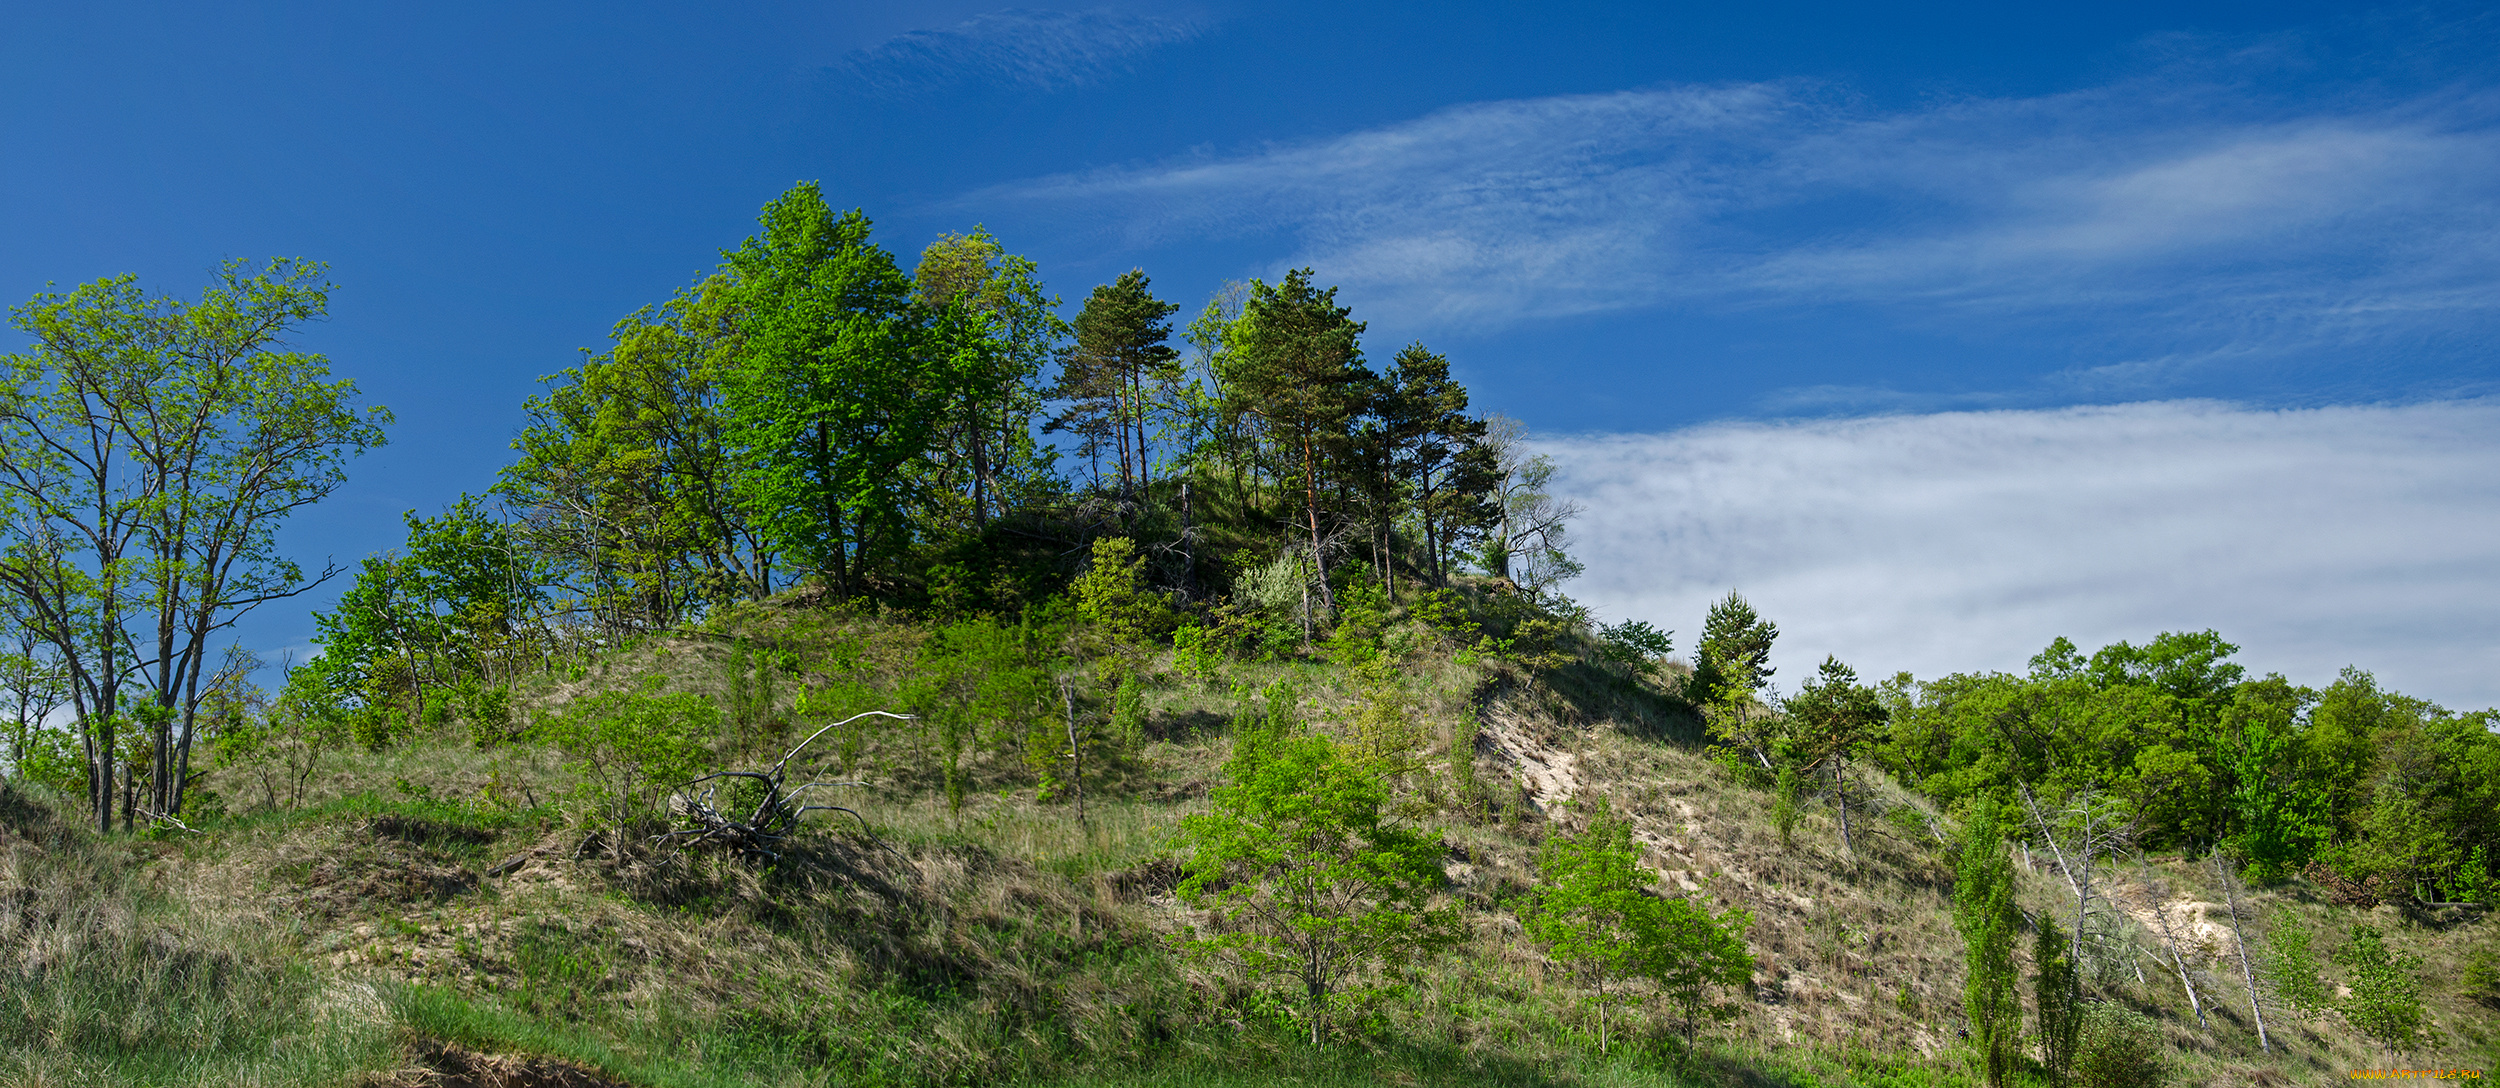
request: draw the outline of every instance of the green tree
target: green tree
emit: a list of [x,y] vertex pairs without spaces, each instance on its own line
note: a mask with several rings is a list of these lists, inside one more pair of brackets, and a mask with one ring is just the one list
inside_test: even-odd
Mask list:
[[1983,800],[1971,813],[1964,825],[1954,891],[1953,920],[1966,948],[1965,1011],[1981,1071],[1991,1086],[2004,1086],[2014,1069],[2020,1023],[2013,954],[2014,937],[2019,921],[2014,902],[2014,875],[1997,806]]
[[833,213],[815,183],[801,183],[764,208],[758,232],[729,254],[725,269],[744,321],[741,339],[718,372],[724,410],[723,442],[739,472],[733,487],[739,505],[773,547],[820,575],[839,598],[870,592],[874,576],[888,573],[916,540],[909,512],[925,504],[926,475],[917,471],[968,383],[976,360],[963,352],[938,350],[913,285],[888,252],[869,241],[870,223],[859,211]]
[[2295,689],[2276,676],[2242,686],[2222,713],[2217,736],[2222,748],[2218,758],[2230,781],[2230,836],[2249,879],[2265,885],[2284,881],[2310,860],[2331,832],[2325,798],[2298,766],[2300,715],[2314,696],[2305,689]]
[[1714,914],[1690,897],[1660,899],[1653,913],[1642,921],[1644,932],[1638,946],[1644,950],[1642,973],[1656,982],[1669,1006],[1683,1024],[1687,1048],[1692,1045],[1697,1024],[1705,1018],[1724,1018],[1735,1013],[1734,1005],[1711,1001],[1714,990],[1741,989],[1749,983],[1753,962],[1745,946],[1745,936],[1752,923],[1750,912],[1739,906]]
[[512,654],[540,596],[530,560],[509,524],[489,516],[479,498],[465,495],[440,516],[428,519],[408,511],[405,552],[366,558],[355,581],[330,611],[314,613],[315,639],[345,696],[377,707],[405,702],[408,721],[413,725],[444,704],[430,695],[467,679],[481,680],[500,663],[509,679]]
[[2078,966],[2070,954],[2069,942],[2057,924],[2044,915],[2036,927],[2033,947],[2035,1008],[2042,1063],[2055,1084],[2066,1084],[2071,1072],[2082,1025],[2083,1008]]
[[2435,1045],[2438,1034],[2429,1021],[2421,995],[2420,956],[2391,950],[2376,927],[2356,924],[2334,957],[2346,973],[2349,993],[2335,1000],[2335,1011],[2358,1032],[2387,1050],[2391,1068],[2399,1051],[2409,1052],[2425,1045]]
[[1767,664],[1770,650],[1779,633],[1776,625],[1762,619],[1742,594],[1732,591],[1709,609],[1697,649],[1695,667],[1684,688],[1685,698],[1707,714],[1710,732],[1724,754],[1759,767],[1762,773],[1774,773],[1775,736],[1766,728],[1768,717],[1758,711],[1754,697],[1767,686],[1774,670]]
[[1095,287],[1073,324],[1075,343],[1064,359],[1061,377],[1049,394],[1070,404],[1050,421],[1047,430],[1067,429],[1078,433],[1096,464],[1105,444],[1115,453],[1120,494],[1136,499],[1150,484],[1149,417],[1156,389],[1180,378],[1179,352],[1167,344],[1172,331],[1168,318],[1179,308],[1154,296],[1143,270],[1131,269],[1111,284]]
[[1468,415],[1469,400],[1466,388],[1451,378],[1448,359],[1416,343],[1398,352],[1386,377],[1388,413],[1393,422],[1397,453],[1393,467],[1405,480],[1412,496],[1416,521],[1424,536],[1423,572],[1435,586],[1447,585],[1448,558],[1497,520],[1493,497],[1498,487],[1491,447],[1485,446],[1486,422]]
[[1322,539],[1323,458],[1364,406],[1374,377],[1364,366],[1358,341],[1365,324],[1351,320],[1349,309],[1335,304],[1336,288],[1321,291],[1312,286],[1310,269],[1297,269],[1277,286],[1255,281],[1238,325],[1232,331],[1233,355],[1228,392],[1247,413],[1259,417],[1270,437],[1288,452],[1303,499],[1302,519],[1323,605],[1332,612],[1335,606]]
[[746,303],[728,275],[715,274],[677,293],[664,304],[635,311],[613,326],[610,349],[543,381],[545,389],[525,402],[526,425],[512,443],[518,454],[493,491],[519,511],[518,527],[550,583],[564,587],[610,637],[675,625],[700,608],[766,596],[778,586],[781,553],[737,499],[719,376],[744,340]]
[[1641,864],[1629,820],[1617,817],[1602,796],[1590,813],[1588,826],[1581,834],[1549,838],[1539,861],[1540,884],[1524,919],[1528,934],[1547,946],[1551,955],[1584,971],[1595,981],[1602,1053],[1608,1049],[1608,1012],[1625,995],[1607,990],[1609,980],[1634,974],[1655,956],[1645,956],[1640,941],[1660,935],[1653,916],[1661,901],[1649,892],[1657,877]]
[[[15,326],[35,340],[28,351],[7,356],[0,384],[0,535],[0,590],[15,598],[20,617],[55,653],[71,679],[71,705],[90,753],[90,794],[99,828],[110,829],[117,725],[139,721],[148,731],[146,808],[161,815],[180,811],[217,638],[253,608],[302,593],[336,571],[310,576],[279,552],[275,535],[288,516],[338,488],[348,460],[383,442],[387,411],[356,408],[354,383],[330,378],[326,358],[286,349],[297,328],[325,316],[330,288],[317,262],[281,259],[259,266],[227,261],[196,303],[148,294],[128,275],[36,297],[12,311]],[[144,693],[133,701],[124,689],[135,680]]]
[[1195,952],[1227,959],[1255,975],[1282,975],[1300,983],[1308,1011],[1311,1044],[1318,1046],[1331,997],[1367,968],[1397,964],[1455,941],[1459,931],[1456,908],[1430,906],[1431,893],[1442,884],[1441,845],[1432,834],[1399,821],[1385,785],[1343,754],[1329,738],[1305,731],[1291,707],[1290,689],[1270,689],[1268,713],[1240,732],[1224,769],[1225,783],[1210,793],[1210,811],[1184,820],[1182,837],[1193,852],[1179,893],[1185,901],[1210,911],[1216,926],[1188,938]]
[[2289,907],[2277,906],[2271,915],[2259,973],[2278,1002],[2296,1015],[2308,1019],[2314,1019],[2333,1008],[2333,992],[2322,977],[2314,949],[2312,933]]
[[1889,714],[1874,687],[1858,684],[1855,672],[1835,657],[1827,656],[1814,680],[1808,681],[1796,696],[1786,701],[1785,708],[1793,746],[1808,768],[1830,777],[1844,846],[1852,849],[1847,768],[1861,753],[1880,738]]
[[1160,634],[1171,625],[1172,614],[1168,603],[1145,585],[1144,558],[1138,554],[1134,541],[1126,537],[1104,537],[1093,542],[1088,569],[1069,588],[1078,616],[1116,644],[1135,647]]
[[1047,497],[1055,487],[1051,456],[1033,437],[1042,402],[1037,376],[1071,331],[1056,311],[1060,300],[1044,291],[1033,260],[1010,254],[982,228],[967,235],[945,234],[925,249],[913,276],[920,303],[936,316],[940,340],[965,361],[963,383],[941,443],[940,487],[960,496],[969,506],[973,532],[984,532],[993,518]]

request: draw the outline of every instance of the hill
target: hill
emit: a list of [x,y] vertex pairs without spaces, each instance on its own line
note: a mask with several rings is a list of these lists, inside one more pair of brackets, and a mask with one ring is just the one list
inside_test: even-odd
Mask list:
[[[1784,830],[1780,797],[1715,750],[1682,665],[1618,653],[1586,629],[1536,620],[1489,582],[1452,596],[1388,604],[1320,646],[1222,656],[1154,640],[1097,650],[1127,677],[1091,702],[1066,693],[1059,721],[982,720],[980,685],[1007,670],[951,667],[983,626],[786,596],[513,678],[507,701],[353,743],[274,733],[219,751],[194,816],[129,838],[97,839],[39,786],[11,784],[0,801],[0,989],[12,1010],[4,1077],[11,1084],[713,1085],[718,1084],[1138,1084],[1893,1085],[1974,1083],[1963,1005],[1964,951],[1952,918],[1959,821],[1870,761],[1853,766],[1849,844],[1826,797],[1796,796]],[[1344,748],[1390,753],[1395,813],[1440,843],[1435,906],[1456,911],[1456,944],[1352,975],[1315,1049],[1293,987],[1188,951],[1214,919],[1178,891],[1191,862],[1187,818],[1210,809],[1241,730],[1279,707]],[[2172,1084],[2325,1083],[2388,1059],[2334,1015],[2300,1020],[2269,1000],[2269,1051],[2259,1051],[2237,941],[2299,919],[2324,951],[2364,924],[2415,956],[2438,1043],[2406,1055],[2412,1068],[2493,1069],[2492,1010],[2465,995],[2469,958],[2500,943],[2490,912],[2466,906],[2348,905],[2356,890],[2297,876],[2267,888],[2232,887],[2205,855],[2153,855],[2112,864],[2104,890],[2125,954],[2086,980],[2091,1001],[2142,1014]],[[1693,1037],[1645,983],[1613,1017],[1602,1057],[1592,987],[1522,926],[1548,847],[1586,829],[1597,798],[1624,816],[1661,893],[1749,913],[1750,979],[1718,996],[1733,1014]],[[795,761],[838,781],[770,857],[661,841],[670,789],[637,785],[651,810],[615,816],[617,763],[683,713],[704,728],[677,775],[763,768],[812,733],[872,705],[920,711],[911,722],[872,718],[815,738]],[[2033,838],[2012,847],[2024,924],[2059,920],[2072,891]],[[594,720],[627,723],[603,742],[564,733]]]

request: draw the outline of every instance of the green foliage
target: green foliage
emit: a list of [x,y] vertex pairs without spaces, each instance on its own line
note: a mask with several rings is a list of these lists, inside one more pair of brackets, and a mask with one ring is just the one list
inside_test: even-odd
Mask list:
[[1073,582],[1070,592],[1077,615],[1117,644],[1135,646],[1160,635],[1172,622],[1171,609],[1164,597],[1145,586],[1144,557],[1138,553],[1134,540],[1124,537],[1104,537],[1093,542],[1089,568]]
[[709,701],[693,693],[661,694],[655,682],[640,690],[609,690],[583,697],[558,714],[547,716],[531,728],[536,738],[554,746],[568,758],[567,769],[579,779],[573,795],[575,814],[585,823],[605,830],[621,863],[626,837],[658,820],[658,799],[673,787],[695,775],[708,755],[707,742],[718,732],[719,712]]
[[1123,756],[1133,758],[1144,749],[1146,711],[1143,683],[1135,672],[1122,675],[1113,693],[1110,729],[1112,742]]
[[2064,1084],[2072,1072],[2084,1016],[2079,970],[2070,956],[2071,947],[2061,927],[2044,915],[2037,923],[2033,948],[2035,1010],[2042,1064],[2055,1084]]
[[2385,1048],[2392,1060],[2396,1054],[2436,1044],[2439,1036],[2430,1023],[2421,997],[2420,956],[2391,950],[2380,932],[2370,925],[2355,925],[2334,957],[2346,973],[2348,993],[2335,1001],[2335,1010],[2344,1020],[2365,1037]]
[[1337,594],[1338,608],[1336,623],[1326,644],[1329,660],[1348,667],[1359,667],[1378,660],[1381,650],[1380,637],[1387,622],[1391,606],[1381,588],[1374,582],[1351,579]]
[[1598,632],[1606,659],[1639,670],[1644,670],[1664,660],[1673,650],[1672,631],[1660,631],[1646,621],[1632,620],[1620,624],[1599,626]]
[[1464,598],[1454,590],[1437,589],[1425,593],[1410,606],[1410,615],[1430,629],[1460,642],[1466,642],[1478,633],[1478,628],[1472,619]]
[[2161,1056],[2161,1043],[2157,1027],[2141,1014],[2114,1003],[2102,1002],[2089,1005],[2080,1028],[2071,1081],[2080,1088],[2156,1088],[2168,1078],[2169,1071]]
[[1430,834],[1398,820],[1385,786],[1326,737],[1305,731],[1295,712],[1291,688],[1270,688],[1265,711],[1237,733],[1222,785],[1210,793],[1210,811],[1184,820],[1183,841],[1191,851],[1182,899],[1210,911],[1215,926],[1184,941],[1193,953],[1232,962],[1255,976],[1284,976],[1301,984],[1313,1046],[1320,1040],[1330,1001],[1372,969],[1398,966],[1457,939],[1456,909],[1430,906],[1431,895],[1443,883],[1440,843]]
[[[196,302],[151,295],[127,275],[37,296],[12,311],[12,324],[33,339],[27,351],[0,357],[0,611],[45,648],[77,688],[84,751],[117,753],[116,729],[134,723],[147,731],[145,808],[164,815],[180,811],[202,704],[217,685],[217,636],[259,605],[302,592],[309,578],[277,548],[278,531],[292,512],[325,498],[344,482],[346,462],[383,443],[388,411],[357,408],[354,383],[332,378],[325,358],[286,349],[291,334],[327,313],[326,266],[305,260],[275,259],[261,265],[228,260]],[[103,759],[93,792],[99,829],[110,826],[115,759]]]
[[1527,931],[1556,958],[1588,974],[1595,983],[1599,1013],[1601,1054],[1607,1049],[1608,1011],[1626,995],[1607,991],[1608,980],[1639,973],[1640,968],[1660,958],[1660,951],[1644,946],[1666,936],[1658,918],[1664,901],[1650,894],[1656,875],[1642,865],[1629,820],[1617,818],[1602,796],[1589,814],[1588,828],[1577,835],[1549,837],[1539,861],[1540,884],[1523,916]]
[[1689,896],[1663,899],[1648,923],[1655,935],[1643,937],[1642,973],[1657,983],[1669,1008],[1682,1023],[1688,1048],[1692,1045],[1697,1025],[1706,1020],[1727,1020],[1738,1013],[1735,1003],[1713,1001],[1713,994],[1723,990],[1741,991],[1749,984],[1753,962],[1744,945],[1753,920],[1749,910],[1736,906],[1715,914]]
[[1703,709],[1714,749],[1723,763],[1746,780],[1755,782],[1774,774],[1777,722],[1754,698],[1768,685],[1772,671],[1767,658],[1778,633],[1776,625],[1762,619],[1740,594],[1732,592],[1709,609],[1693,672],[1685,681],[1683,695],[1690,703]]
[[2485,1005],[2500,1008],[2500,937],[2486,937],[2479,946],[2470,952],[2460,979],[2460,990],[2466,996]]
[[2289,907],[2277,907],[2269,919],[2267,939],[2261,953],[2261,974],[2282,1006],[2300,1017],[2312,1019],[2322,1015],[2332,1007],[2333,991],[2322,978],[2311,931]]
[[1997,806],[1982,800],[1965,821],[1956,870],[1953,911],[1954,925],[1964,940],[1966,977],[1963,1002],[1980,1070],[1991,1086],[2003,1086],[2014,1071],[2020,1021],[2012,947],[2019,921],[2014,902],[2014,875]]
[[1224,657],[1214,631],[1193,621],[1183,621],[1175,631],[1173,638],[1173,657],[1175,673],[1201,684],[1212,686],[1217,681]]
[[1773,805],[1771,813],[1774,826],[1784,849],[1794,848],[1793,833],[1801,814],[1802,778],[1792,763],[1783,760],[1775,776]]
[[926,312],[915,303],[915,286],[886,251],[869,241],[870,222],[858,211],[835,214],[814,183],[801,183],[764,208],[757,232],[729,254],[724,271],[743,334],[716,369],[723,411],[721,442],[735,471],[732,489],[737,505],[767,545],[821,577],[841,599],[863,590],[871,573],[889,571],[918,538],[910,513],[925,504],[928,479],[912,468],[936,445],[947,415],[978,376],[970,353],[935,351]]
[[1172,331],[1168,319],[1179,307],[1156,298],[1143,271],[1131,269],[1111,284],[1095,288],[1072,325],[1076,340],[1051,395],[1069,405],[1050,420],[1045,430],[1072,430],[1081,437],[1081,451],[1098,466],[1105,450],[1115,451],[1120,494],[1132,494],[1150,478],[1148,406],[1152,387],[1171,383],[1179,378],[1178,352],[1166,343]]

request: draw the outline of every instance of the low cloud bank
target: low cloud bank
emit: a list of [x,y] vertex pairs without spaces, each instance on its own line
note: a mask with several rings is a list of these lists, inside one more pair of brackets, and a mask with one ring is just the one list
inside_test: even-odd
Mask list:
[[2059,634],[2088,649],[2170,630],[2215,629],[2243,648],[2238,658],[2255,673],[2278,671],[2299,683],[2326,684],[2347,663],[2371,670],[2388,686],[2462,710],[2500,703],[2500,400],[2274,411],[2210,402],[2161,402],[2037,411],[1962,412],[1825,421],[1719,424],[1663,434],[1582,436],[1540,443],[1562,465],[1557,487],[1588,507],[1573,534],[1589,573],[1569,589],[1608,619],[1641,618],[1676,630],[1678,648],[1691,647],[1710,601],[1737,588],[1781,627],[1776,680],[1788,691],[1828,652],[1873,678],[1906,669],[1925,679],[1956,671],[2013,670]]

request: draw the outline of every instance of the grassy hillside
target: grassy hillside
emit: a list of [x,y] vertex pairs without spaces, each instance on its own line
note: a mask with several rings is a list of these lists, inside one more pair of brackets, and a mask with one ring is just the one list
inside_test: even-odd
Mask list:
[[[1535,654],[1477,652],[1401,615],[1381,635],[1386,659],[1360,668],[1294,653],[1192,677],[1164,651],[1143,663],[1136,745],[1085,773],[1082,816],[1071,790],[1037,800],[1033,766],[996,748],[968,749],[952,804],[930,728],[893,724],[818,740],[836,811],[816,813],[775,863],[616,838],[573,798],[579,770],[518,728],[613,690],[690,693],[730,711],[704,757],[714,769],[757,768],[816,727],[823,690],[901,701],[931,628],[904,618],[782,602],[525,679],[513,688],[514,729],[452,717],[377,746],[342,746],[296,784],[237,765],[212,768],[213,813],[131,839],[98,841],[39,789],[13,785],[0,795],[0,1074],[7,1084],[529,1085],[1110,1084],[1898,1085],[1972,1083],[1961,1027],[1962,949],[1950,919],[1952,822],[1877,772],[1860,771],[1873,802],[1845,850],[1830,811],[1810,804],[1783,844],[1768,791],[1738,783],[1703,750],[1700,721],[1669,692],[1671,674],[1612,665],[1567,637]],[[1365,991],[1314,1050],[1278,985],[1183,955],[1173,937],[1206,920],[1177,898],[1179,822],[1206,807],[1231,745],[1232,722],[1263,692],[1287,690],[1318,729],[1353,739],[1383,700],[1400,708],[1415,758],[1399,794],[1446,845],[1444,901],[1463,908],[1461,945]],[[1654,1001],[1636,1005],[1601,1058],[1589,992],[1530,941],[1517,918],[1548,836],[1579,827],[1594,796],[1626,813],[1665,890],[1751,910],[1755,974],[1733,1020],[1704,1030],[1692,1050]],[[2092,981],[2092,994],[2152,1018],[2175,1084],[2322,1083],[2386,1063],[2336,1021],[2269,1020],[2275,1051],[2259,1053],[2222,890],[2200,858],[2123,867],[2112,894],[2142,955]],[[2475,910],[2336,907],[2329,889],[2298,881],[2238,894],[2243,916],[2293,911],[2329,946],[2363,922],[2420,956],[2441,1048],[2408,1056],[2409,1067],[2500,1070],[2496,1010],[2469,1002],[2458,983],[2472,950],[2500,945],[2500,923]],[[2061,878],[2036,866],[2019,876],[2026,914],[2060,910]],[[2179,939],[2205,1018],[2154,957],[2164,923]]]

